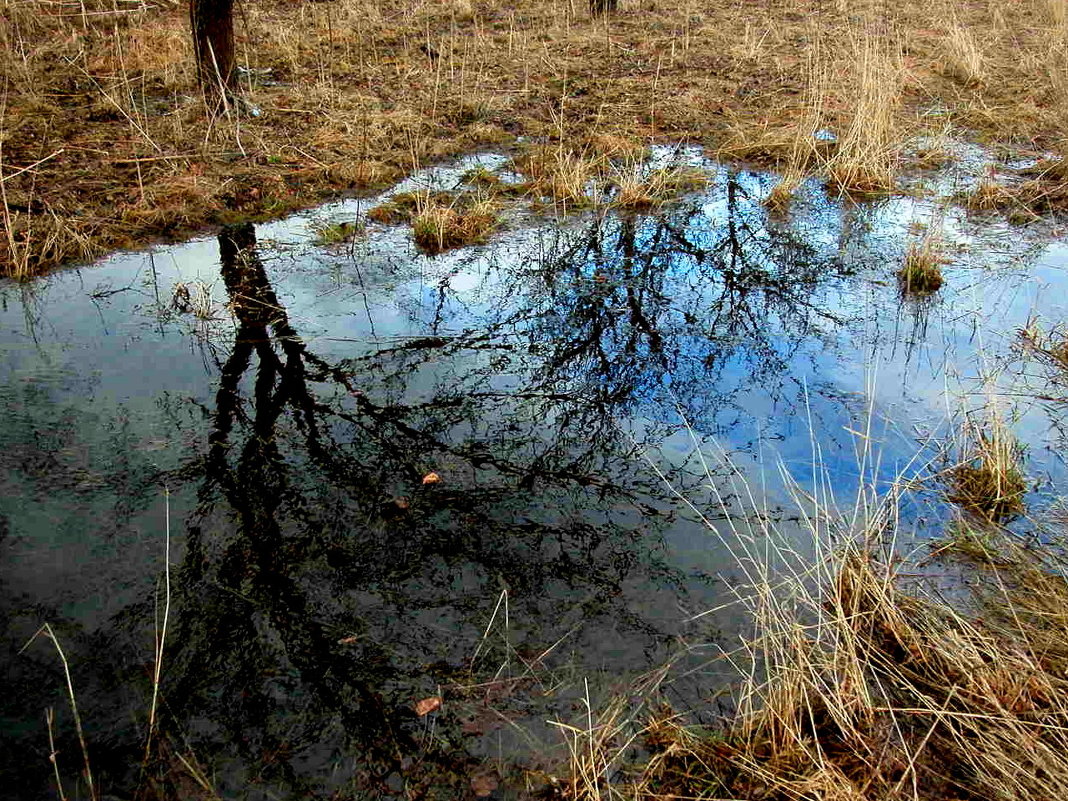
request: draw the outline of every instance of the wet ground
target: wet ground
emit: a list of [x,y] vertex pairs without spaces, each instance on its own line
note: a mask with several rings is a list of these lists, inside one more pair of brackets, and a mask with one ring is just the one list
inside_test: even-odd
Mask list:
[[[563,219],[521,211],[489,244],[428,257],[414,248],[405,229],[374,226],[350,244],[315,246],[314,230],[324,222],[357,220],[376,200],[346,201],[280,223],[232,228],[183,245],[124,255],[29,283],[0,285],[0,389],[7,418],[0,432],[0,619],[4,620],[3,783],[19,798],[54,797],[46,708],[54,708],[59,771],[71,796],[82,766],[60,657],[38,628],[49,622],[69,664],[97,787],[118,799],[163,786],[184,797],[269,798],[466,797],[477,791],[508,797],[545,782],[564,750],[557,722],[585,721],[587,699],[595,705],[684,652],[680,665],[662,684],[668,701],[711,717],[730,673],[716,649],[747,627],[731,610],[693,620],[695,614],[723,603],[741,577],[735,558],[747,519],[770,518],[805,548],[786,472],[806,492],[849,500],[861,483],[931,473],[962,411],[998,399],[1026,446],[1031,505],[1046,505],[1065,474],[1058,414],[1036,389],[1043,376],[1018,358],[1018,328],[1064,320],[1067,248],[1051,223],[1011,226],[996,217],[969,218],[937,197],[860,203],[827,198],[818,184],[806,185],[789,216],[769,216],[762,204],[775,177],[702,162],[694,152],[664,153],[712,171],[710,188],[649,215],[586,212]],[[924,302],[902,298],[894,275],[921,226],[942,225],[947,246],[946,287]],[[944,515],[933,484],[904,509],[910,539],[937,536]],[[167,616],[153,760],[143,770],[158,632]],[[487,156],[413,178],[451,188],[474,163],[497,167],[504,160]],[[926,182],[946,195],[971,179],[949,172]],[[439,697],[443,707],[419,716],[417,702]]]

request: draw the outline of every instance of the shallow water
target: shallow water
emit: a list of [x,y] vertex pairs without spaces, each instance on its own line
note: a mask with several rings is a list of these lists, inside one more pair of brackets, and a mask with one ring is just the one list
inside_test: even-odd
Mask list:
[[[42,635],[18,653],[43,623],[50,622],[68,661],[98,786],[123,799],[137,787],[151,704],[155,634],[168,612],[153,774],[196,798],[194,772],[226,798],[465,796],[473,777],[496,776],[499,796],[519,793],[526,768],[552,769],[563,738],[546,720],[583,721],[587,692],[594,703],[691,646],[667,697],[684,708],[722,688],[730,673],[710,656],[746,623],[734,611],[686,622],[724,601],[739,576],[735,531],[757,514],[777,519],[788,538],[796,509],[780,464],[806,492],[849,499],[862,483],[925,473],[960,412],[999,397],[1028,450],[1033,505],[1042,506],[1064,474],[1058,415],[1033,397],[1042,376],[1017,358],[1015,331],[1032,319],[1064,320],[1067,248],[1051,226],[1012,227],[994,218],[968,219],[934,198],[857,204],[829,199],[817,184],[807,185],[789,217],[769,217],[761,204],[775,178],[703,162],[694,151],[663,153],[712,170],[711,188],[652,215],[579,214],[560,220],[524,213],[488,244],[431,258],[417,252],[403,229],[377,228],[350,246],[311,245],[315,222],[352,219],[375,201],[345,201],[288,220],[107,260],[22,285],[0,285],[0,391],[8,415],[0,434],[0,586],[8,692],[2,705],[3,783],[21,798],[53,797],[45,708],[54,707],[59,767],[70,794],[81,766],[60,659]],[[926,304],[901,299],[894,276],[916,224],[940,217],[951,249],[946,286]],[[930,491],[911,500],[904,517],[919,539],[937,534],[944,512]],[[474,162],[498,167],[500,157],[486,156],[420,175],[405,184],[452,186]],[[442,693],[443,710],[419,718],[412,705]],[[191,297],[184,311],[172,302],[180,284]],[[163,568],[169,558],[170,607]]]

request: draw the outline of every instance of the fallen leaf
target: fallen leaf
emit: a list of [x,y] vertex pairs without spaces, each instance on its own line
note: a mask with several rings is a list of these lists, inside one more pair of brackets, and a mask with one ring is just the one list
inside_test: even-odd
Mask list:
[[345,637],[338,640],[338,645],[347,645],[352,644],[358,641],[359,637],[355,635]]
[[436,484],[441,482],[441,477],[435,472],[430,472],[423,477],[422,482],[423,485],[427,485]]
[[415,713],[421,717],[425,716],[439,709],[442,705],[442,698],[439,696],[431,696],[417,701],[414,706]]
[[492,774],[481,774],[473,776],[470,781],[471,787],[477,797],[488,797],[498,786],[498,779]]

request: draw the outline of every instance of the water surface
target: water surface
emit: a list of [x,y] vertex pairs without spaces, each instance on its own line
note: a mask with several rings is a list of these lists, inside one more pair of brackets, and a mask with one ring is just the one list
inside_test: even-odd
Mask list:
[[[398,228],[375,228],[348,246],[318,247],[311,242],[315,222],[354,218],[376,200],[345,201],[279,223],[234,227],[186,244],[122,255],[30,283],[0,285],[0,387],[7,420],[0,432],[0,586],[8,691],[2,705],[4,785],[23,798],[54,797],[45,710],[53,706],[60,772],[70,794],[81,767],[60,659],[43,636],[18,653],[43,623],[50,622],[69,662],[98,787],[122,799],[147,786],[168,786],[180,797],[274,798],[467,797],[474,777],[493,776],[505,797],[558,768],[562,737],[548,721],[584,720],[587,693],[595,703],[692,645],[688,665],[664,690],[681,707],[700,705],[731,678],[724,662],[704,662],[748,624],[736,611],[690,620],[724,601],[740,578],[732,529],[758,513],[777,519],[788,537],[796,510],[784,471],[806,491],[851,496],[861,482],[927,472],[961,411],[1001,398],[1027,451],[1033,503],[1041,505],[1063,476],[1063,439],[1048,405],[1032,399],[1036,372],[1017,360],[1016,330],[1032,319],[1053,322],[1064,317],[1065,246],[1049,226],[1011,227],[995,218],[969,219],[935,199],[858,204],[827,197],[817,183],[806,186],[789,216],[769,216],[762,205],[774,177],[700,162],[715,175],[709,189],[649,215],[519,216],[487,245],[427,257]],[[943,225],[951,259],[945,289],[923,304],[901,298],[894,276],[918,223]],[[154,757],[143,770],[157,633],[162,627],[168,558],[170,591]],[[921,495],[905,516],[918,537],[934,535],[944,511]],[[412,178],[454,184],[468,163]],[[420,718],[413,704],[441,694],[442,710]]]

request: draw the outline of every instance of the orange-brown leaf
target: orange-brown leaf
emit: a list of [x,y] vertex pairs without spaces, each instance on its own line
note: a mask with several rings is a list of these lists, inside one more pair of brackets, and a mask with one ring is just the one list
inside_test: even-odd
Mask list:
[[441,482],[441,477],[435,472],[430,472],[423,477],[422,482],[423,485],[427,485],[436,484]]
[[415,703],[414,708],[416,714],[422,717],[427,715],[441,708],[443,702],[441,696],[431,696],[420,700]]

